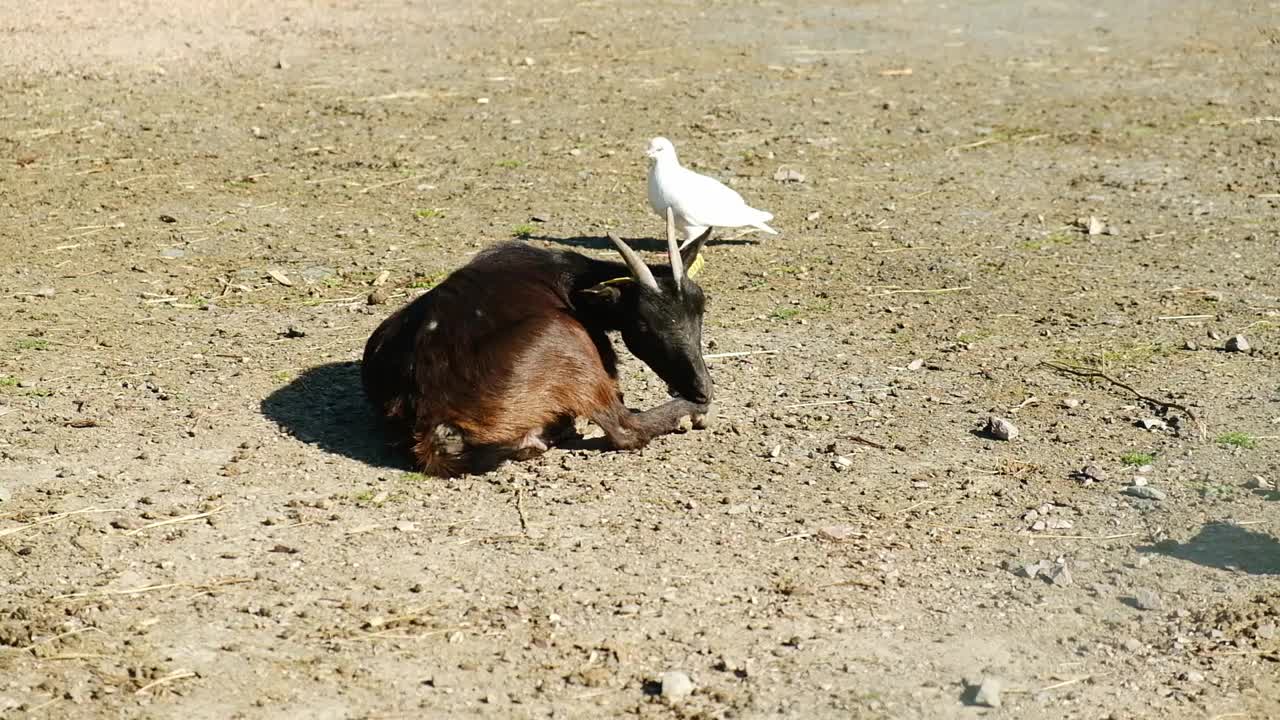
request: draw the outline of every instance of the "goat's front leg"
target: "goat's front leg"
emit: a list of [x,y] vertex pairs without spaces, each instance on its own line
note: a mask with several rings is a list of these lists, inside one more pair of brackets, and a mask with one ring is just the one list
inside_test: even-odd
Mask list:
[[648,411],[632,412],[619,401],[593,415],[591,419],[601,427],[614,447],[621,450],[636,449],[644,446],[654,437],[672,432],[678,429],[681,419],[687,416],[692,418],[705,417],[710,405],[696,403],[680,398],[674,398]]

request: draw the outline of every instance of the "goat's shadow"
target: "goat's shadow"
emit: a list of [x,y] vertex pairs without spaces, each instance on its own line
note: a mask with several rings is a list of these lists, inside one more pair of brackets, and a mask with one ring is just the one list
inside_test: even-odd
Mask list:
[[1207,567],[1244,572],[1255,575],[1280,575],[1280,540],[1268,533],[1256,531],[1232,523],[1208,523],[1202,527],[1198,533],[1184,543],[1169,540],[1138,548],[1138,552],[1153,553],[1185,560]]
[[262,401],[260,407],[262,413],[291,435],[301,441],[372,466],[408,470],[412,469],[406,456],[389,447],[379,420],[368,405],[363,391],[358,362],[343,362],[316,366],[305,371],[288,384],[278,389]]
[[[557,237],[542,235],[531,235],[526,239],[559,244],[573,248],[606,251],[616,250],[607,236],[591,236]],[[648,237],[632,238],[622,238],[627,245],[639,251],[666,253],[667,249],[667,240]],[[718,238],[714,232],[706,246],[727,245],[752,245],[759,244],[759,240],[750,237],[730,238]]]

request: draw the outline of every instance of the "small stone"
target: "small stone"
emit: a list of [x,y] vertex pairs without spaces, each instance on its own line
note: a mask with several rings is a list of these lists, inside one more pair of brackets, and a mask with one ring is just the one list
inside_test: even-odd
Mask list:
[[170,215],[166,214],[161,214],[158,219],[162,222],[169,224],[172,224],[177,222],[176,218]]
[[1018,436],[1020,432],[1011,420],[993,416],[989,418],[985,431],[989,436],[999,440],[1006,441],[1012,440]]
[[1203,674],[1197,671],[1191,670],[1182,674],[1182,679],[1190,683],[1200,683],[1204,681],[1205,677]]
[[1095,216],[1091,216],[1082,224],[1086,230],[1088,235],[1094,236],[1103,234],[1106,228],[1105,223]]
[[788,182],[803,183],[807,179],[805,175],[795,170],[780,168],[773,175],[774,180],[782,182]]
[[1019,569],[1017,574],[1027,578],[1035,578],[1048,569],[1048,561],[1041,560],[1031,564],[1024,565]]
[[1217,341],[1221,339],[1221,335],[1217,332],[1215,330],[1209,329],[1206,334],[1208,338],[1212,341]]
[[543,223],[549,222],[549,216],[546,214],[536,214],[532,215],[530,219],[532,222]]
[[1045,523],[1047,528],[1053,530],[1065,530],[1073,528],[1073,522],[1069,519],[1058,517],[1046,519]]
[[661,696],[669,702],[680,702],[692,694],[694,690],[694,684],[688,675],[681,671],[671,670],[661,674],[658,679],[661,686]]
[[806,216],[806,220],[811,222],[819,219],[822,215],[821,211],[815,211],[810,213]]
[[1141,418],[1136,422],[1137,426],[1149,431],[1161,431],[1165,430],[1169,427],[1166,422],[1157,418]]
[[406,533],[415,532],[417,528],[415,523],[407,521],[399,521],[394,526],[395,530]]
[[1242,335],[1235,335],[1227,340],[1225,344],[1225,349],[1230,352],[1240,352],[1242,353],[1249,352],[1251,348],[1249,341]]
[[1245,487],[1249,489],[1268,490],[1273,490],[1274,488],[1273,484],[1264,477],[1260,475],[1256,475],[1246,483]]
[[254,126],[250,128],[252,136],[258,139],[264,139],[266,136],[264,132],[259,126]]
[[851,467],[853,463],[849,458],[843,456],[839,456],[833,460],[832,465],[836,471],[843,471]]
[[1277,635],[1277,624],[1273,622],[1269,622],[1265,623],[1259,624],[1255,631],[1255,636],[1260,639],[1269,640],[1275,638]]
[[581,156],[582,150],[578,148],[574,148],[569,150],[569,155],[576,157]]
[[1106,473],[1100,468],[1094,465],[1088,465],[1081,470],[1079,474],[1088,480],[1096,482],[1102,482],[1106,480]]
[[306,283],[315,283],[327,280],[336,276],[336,271],[331,268],[317,265],[306,268],[300,273]]
[[477,104],[485,105],[490,103],[490,99],[486,97],[481,97],[476,99]]
[[1134,638],[1128,638],[1123,641],[1122,645],[1126,651],[1133,652],[1135,653],[1141,650],[1143,646],[1141,642]]
[[1046,524],[1044,520],[1039,520],[1034,522],[1030,529],[1034,532],[1040,532],[1046,529]]
[[918,358],[913,360],[908,364],[907,369],[911,371],[916,371],[920,369],[924,366],[924,359]]
[[367,295],[367,303],[370,305],[378,305],[385,304],[390,298],[390,294],[386,288],[378,287]]
[[768,452],[768,457],[775,459],[781,457],[782,447],[779,443],[779,445],[774,445]]
[[823,539],[837,542],[851,539],[859,535],[859,531],[856,527],[848,525],[834,525],[820,528],[816,534]]
[[1135,590],[1134,597],[1134,603],[1137,608],[1145,611],[1158,610],[1163,607],[1163,602],[1156,592],[1145,588]]
[[284,70],[289,69],[290,65],[284,57],[279,57],[274,65],[275,69]]
[[425,590],[425,586],[421,582],[417,582],[409,588],[409,591],[416,594],[421,593]]
[[1065,562],[1058,562],[1051,566],[1044,574],[1045,578],[1052,584],[1056,586],[1067,586],[1073,584],[1073,579],[1070,571]]
[[161,258],[170,259],[177,259],[185,256],[185,250],[181,248],[173,247],[171,248],[166,248],[160,252]]
[[1144,487],[1148,485],[1148,480],[1145,476],[1139,475],[1133,478],[1132,485],[1134,487]]
[[1159,501],[1166,499],[1166,492],[1150,486],[1140,486],[1134,485],[1124,489],[1124,494],[1134,497]]
[[973,704],[987,707],[996,708],[1001,707],[1001,694],[1003,687],[1003,682],[997,678],[989,677],[985,677],[981,682],[977,688],[973,700]]
[[1083,401],[1077,398],[1067,398],[1062,401],[1062,407],[1069,409],[1074,409],[1080,407]]
[[1154,469],[1153,465],[1148,464],[1144,464],[1137,468],[1137,472],[1143,474],[1147,474],[1151,473]]
[[1184,342],[1184,349],[1190,351],[1198,351],[1200,348],[1199,344],[1193,340],[1189,339]]
[[296,326],[290,325],[285,331],[281,333],[281,336],[285,338],[301,338],[306,336],[306,332]]

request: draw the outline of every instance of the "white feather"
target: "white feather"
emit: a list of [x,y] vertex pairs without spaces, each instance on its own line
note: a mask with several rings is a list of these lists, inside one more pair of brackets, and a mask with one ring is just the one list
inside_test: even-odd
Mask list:
[[709,227],[731,228],[754,227],[770,234],[778,233],[765,223],[774,218],[771,213],[749,207],[739,193],[713,178],[688,170],[680,165],[673,146],[667,139],[659,137],[652,140],[647,153],[654,161],[648,176],[648,192],[650,207],[664,218],[668,207],[674,211],[677,228],[684,233],[686,243],[696,238]]

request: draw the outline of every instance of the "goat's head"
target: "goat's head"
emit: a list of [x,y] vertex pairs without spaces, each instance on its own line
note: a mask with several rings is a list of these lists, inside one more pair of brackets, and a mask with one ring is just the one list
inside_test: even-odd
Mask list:
[[630,247],[613,234],[609,236],[626,263],[631,276],[602,283],[586,291],[598,301],[610,303],[614,323],[620,330],[627,348],[653,370],[667,383],[671,392],[694,403],[710,403],[712,396],[712,382],[702,356],[702,321],[706,301],[703,292],[691,277],[701,266],[700,253],[710,234],[710,229],[681,250],[676,242],[673,216],[668,210],[668,252],[671,273],[660,272],[657,276]]

